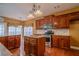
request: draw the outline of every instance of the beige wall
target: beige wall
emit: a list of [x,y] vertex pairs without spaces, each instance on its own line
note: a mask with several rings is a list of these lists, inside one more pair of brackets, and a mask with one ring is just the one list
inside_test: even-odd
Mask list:
[[79,21],[74,21],[74,22],[70,24],[70,30],[71,42],[71,46],[75,46],[79,47]]
[[15,19],[6,17],[2,17],[4,18],[4,22],[8,24],[9,25],[22,25],[22,21]]

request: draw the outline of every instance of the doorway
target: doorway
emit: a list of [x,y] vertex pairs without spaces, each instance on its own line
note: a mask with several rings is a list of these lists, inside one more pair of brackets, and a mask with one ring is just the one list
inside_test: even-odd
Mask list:
[[75,20],[70,21],[70,30],[69,28],[70,32],[70,38],[71,36],[70,43],[71,46],[79,47],[79,19]]

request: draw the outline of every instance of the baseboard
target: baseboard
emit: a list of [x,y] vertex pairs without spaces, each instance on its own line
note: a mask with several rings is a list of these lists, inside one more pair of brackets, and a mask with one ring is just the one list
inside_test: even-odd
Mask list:
[[70,46],[70,48],[77,50],[79,50],[79,47],[75,46]]

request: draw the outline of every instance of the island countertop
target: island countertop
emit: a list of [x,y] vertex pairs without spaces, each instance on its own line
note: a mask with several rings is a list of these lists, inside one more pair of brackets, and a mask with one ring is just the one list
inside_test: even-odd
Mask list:
[[38,38],[45,37],[45,35],[33,35],[29,36],[25,36],[27,37]]

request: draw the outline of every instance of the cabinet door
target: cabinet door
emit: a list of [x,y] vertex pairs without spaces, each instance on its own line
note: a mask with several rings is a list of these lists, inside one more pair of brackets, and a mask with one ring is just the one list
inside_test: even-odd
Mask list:
[[37,51],[37,50],[36,47],[37,49],[36,43],[36,39],[31,37],[30,38],[30,51],[32,55],[36,55]]
[[5,47],[8,48],[8,38],[9,37],[5,36]]
[[60,21],[58,17],[54,17],[53,24],[55,28],[59,28],[60,24]]
[[44,56],[45,50],[45,38],[41,37],[42,38],[38,38],[37,41],[37,48],[36,46],[37,50],[37,55],[40,56]]
[[14,47],[14,37],[10,36],[8,38],[8,49],[13,49]]
[[59,46],[60,48],[64,48],[64,43],[65,37],[64,39],[61,35],[59,38]]
[[14,38],[15,42],[15,48],[21,47],[20,46],[20,36],[15,36],[15,40]]
[[60,17],[60,28],[69,28],[69,20],[68,20],[66,15],[64,15]]
[[0,37],[0,41],[6,48],[7,46],[7,39],[6,41],[7,37],[5,40],[5,37]]
[[55,47],[59,47],[59,38],[57,36],[53,36],[53,45],[51,46]]
[[66,39],[64,39],[64,48],[70,48],[70,37],[66,37]]
[[53,23],[56,29],[57,28],[68,28],[69,26],[69,19],[68,21],[66,17],[68,16],[56,16],[55,18],[54,16],[54,20]]
[[61,38],[60,36],[59,43],[59,47],[62,48],[70,48],[70,42],[69,37],[63,36]]
[[30,55],[30,43],[29,38],[25,38],[24,43],[24,45],[25,55],[28,56]]

